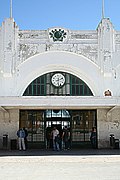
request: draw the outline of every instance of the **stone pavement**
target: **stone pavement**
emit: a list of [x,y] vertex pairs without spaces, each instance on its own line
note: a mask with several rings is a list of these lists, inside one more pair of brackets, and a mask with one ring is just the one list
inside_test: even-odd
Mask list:
[[20,151],[16,150],[12,151],[4,150],[0,150],[0,180],[56,180],[110,180],[120,180],[120,150],[115,149],[103,150],[83,149],[81,150],[73,150],[56,152],[49,150],[34,150]]
[[59,155],[68,155],[72,156],[76,155],[80,156],[85,155],[120,155],[120,149],[73,149],[65,151],[64,150],[60,151],[55,151],[43,149],[29,149],[25,151],[13,150],[0,150],[0,156],[41,156],[56,155],[54,156]]

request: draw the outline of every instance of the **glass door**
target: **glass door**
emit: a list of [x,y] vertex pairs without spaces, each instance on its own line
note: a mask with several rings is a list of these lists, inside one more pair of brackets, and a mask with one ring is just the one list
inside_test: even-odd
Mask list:
[[34,148],[40,148],[44,147],[45,143],[44,145],[44,111],[34,110],[21,110],[20,113],[20,128],[25,127],[27,129],[28,133],[28,138],[27,136],[28,144],[28,148],[32,147],[32,148],[36,147]]
[[71,112],[72,114],[72,146],[79,147],[84,147],[91,146],[90,139],[90,138],[92,127],[97,127],[96,120],[96,110],[76,110]]
[[[64,127],[67,126],[70,130],[71,125],[71,121],[69,120],[71,120],[69,111],[67,110],[46,110],[45,113],[45,123],[46,121],[45,125],[46,137],[45,139],[46,143],[46,149],[51,149],[53,148],[52,141],[52,137],[50,136],[53,129],[55,126],[58,130],[60,135],[61,141],[61,143],[62,143],[62,135]],[[62,149],[62,144],[61,145],[60,143],[60,149]]]

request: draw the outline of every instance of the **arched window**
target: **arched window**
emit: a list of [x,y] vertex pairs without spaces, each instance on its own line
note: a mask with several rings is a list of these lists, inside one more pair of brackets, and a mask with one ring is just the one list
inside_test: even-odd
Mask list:
[[40,96],[55,95],[64,96],[68,95],[73,96],[93,96],[93,94],[89,87],[88,87],[86,83],[77,77],[71,74],[63,72],[52,72],[48,73],[36,78],[35,80],[30,83],[23,94],[23,96]]

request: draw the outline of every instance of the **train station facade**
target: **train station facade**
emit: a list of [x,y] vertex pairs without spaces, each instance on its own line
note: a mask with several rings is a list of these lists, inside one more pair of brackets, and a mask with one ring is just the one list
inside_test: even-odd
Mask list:
[[[0,28],[0,111],[0,148],[2,148],[2,141],[3,135],[8,135],[8,140],[9,144],[12,139],[17,139],[16,132],[21,127],[26,127],[28,131],[28,143],[30,148],[46,148],[46,130],[55,126],[59,129],[60,133],[65,125],[69,126],[71,137],[71,147],[75,147],[80,148],[84,147],[88,148],[90,145],[90,136],[92,127],[96,126],[97,132],[97,148],[110,148],[110,135],[113,133],[118,140],[120,137],[120,31],[115,30],[109,18],[103,18],[95,30],[88,30],[84,31],[80,30],[72,30],[61,27],[56,27],[45,30],[20,30],[12,17],[4,20]],[[109,89],[110,95],[105,94]]]

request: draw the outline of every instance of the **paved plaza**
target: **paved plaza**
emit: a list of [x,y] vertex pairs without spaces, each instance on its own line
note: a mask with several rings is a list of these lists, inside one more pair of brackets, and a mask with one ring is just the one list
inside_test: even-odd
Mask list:
[[0,151],[0,180],[56,180],[110,180],[120,180],[120,154],[119,150],[71,150],[67,152],[61,151],[63,152],[57,152],[42,150],[29,150],[24,152],[14,151]]

